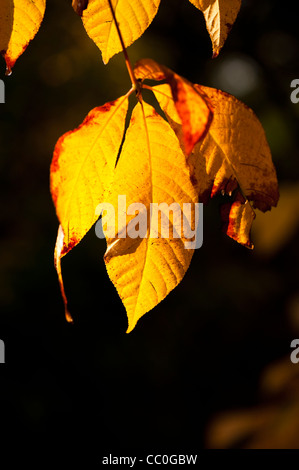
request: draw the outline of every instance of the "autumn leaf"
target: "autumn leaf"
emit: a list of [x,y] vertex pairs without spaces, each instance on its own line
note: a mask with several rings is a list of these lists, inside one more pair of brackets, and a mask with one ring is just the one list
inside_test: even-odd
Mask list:
[[[82,17],[84,26],[88,34],[102,52],[103,63],[107,64],[110,58],[115,54],[121,51],[122,47],[115,23],[114,23],[108,0],[89,0],[88,8],[83,13]],[[125,48],[129,46],[140,37],[152,21],[156,14],[161,0],[111,0],[112,5],[118,24],[122,34]]]
[[207,30],[208,30],[212,43],[213,49],[213,57],[217,57],[235,21],[241,5],[241,0],[189,0],[193,5],[203,12],[205,18]]
[[128,103],[127,97],[125,96],[115,101],[93,109],[78,128],[63,135],[56,144],[50,170],[51,174],[51,191],[58,217],[66,237],[66,243],[70,246],[76,244],[80,241],[97,219],[94,212],[96,207],[102,199],[105,192],[110,183],[123,135]]
[[[209,168],[208,176],[215,175],[212,191],[212,195],[224,189],[227,193],[231,192],[230,184],[235,180],[238,184],[241,192],[246,199],[253,202],[253,207],[265,212],[277,204],[279,198],[277,177],[270,150],[263,127],[252,109],[231,95],[213,88],[195,85],[197,89],[206,94],[212,105],[214,112],[214,119],[207,136],[200,145],[199,152],[206,155],[206,168]],[[221,157],[223,163],[220,167]]]
[[96,206],[103,201],[105,191],[109,189],[119,149],[122,141],[128,104],[127,94],[115,101],[93,109],[78,128],[63,135],[56,144],[50,170],[50,184],[52,197],[55,205],[58,218],[61,225],[56,243],[55,264],[63,292],[63,287],[61,275],[60,258],[69,252],[72,248],[78,244],[87,232],[96,221],[98,217],[95,213]]
[[[121,51],[122,47],[109,4],[109,0],[90,0],[87,9],[85,4],[87,0],[73,0],[73,4],[77,12],[82,15],[83,23],[88,34],[102,52],[102,57],[105,65],[113,55]],[[112,7],[123,37],[124,46],[128,47],[143,34],[154,18],[159,8],[160,0],[111,0]],[[218,55],[230,31],[239,11],[241,4],[241,0],[189,0],[193,5],[203,12],[206,22],[206,26],[211,38],[213,47],[213,58]]]
[[27,47],[29,42],[33,39],[37,32],[43,19],[46,5],[46,0],[1,0],[0,11],[0,50],[5,59],[7,68],[7,74],[9,74],[19,56],[24,52]]
[[142,59],[135,64],[134,71],[136,78],[142,82],[145,80],[155,80],[157,81],[166,80],[170,87],[172,99],[176,110],[182,122],[183,138],[183,143],[185,151],[188,155],[192,151],[195,144],[204,137],[208,130],[212,120],[212,114],[208,101],[201,91],[195,88],[193,84],[166,67],[150,59]]
[[[159,237],[153,237],[150,231],[150,224],[152,217],[150,210],[150,203],[165,203],[170,205],[176,201],[182,208],[182,203],[190,203],[194,206],[197,201],[197,194],[190,180],[189,169],[184,155],[180,148],[179,143],[174,133],[168,124],[149,104],[137,104],[133,112],[132,116],[111,188],[107,195],[107,201],[114,205],[118,214],[118,195],[126,195],[127,208],[132,203],[139,202],[144,204],[147,212],[145,216],[148,222],[147,227],[146,238],[129,238],[107,238],[107,250],[104,258],[109,276],[116,288],[126,308],[129,323],[128,332],[132,330],[139,318],[159,303],[180,282],[189,266],[194,249],[186,249],[184,236],[176,239],[170,231],[168,239],[161,237],[161,226],[159,225]],[[122,233],[129,226],[132,216],[125,218],[123,225],[118,226],[118,233]]]
[[[82,17],[85,28],[90,37],[101,50],[104,63],[107,63],[112,56],[131,44],[142,35],[154,18],[159,8],[160,0],[111,0],[111,4],[119,27],[122,33],[123,45],[122,45],[108,0],[72,0],[72,5],[75,11]],[[0,8],[0,50],[6,61],[7,67],[7,73],[9,73],[17,60],[37,33],[44,15],[47,0],[2,0]],[[189,0],[204,13],[208,30],[212,39],[214,56],[218,54],[237,15],[240,7],[240,0]]]
[[222,224],[222,230],[230,237],[239,243],[247,247],[248,248],[252,249],[255,247],[251,241],[251,230],[252,224],[255,218],[255,213],[252,208],[248,200],[245,200],[240,192],[237,192],[237,200],[232,203],[228,203],[221,205],[221,211],[220,209]]
[[[198,191],[200,201],[205,203],[212,197],[219,193],[231,195],[235,191],[232,201],[222,212],[223,225],[227,234],[234,239],[248,248],[253,246],[250,239],[250,228],[254,217],[253,210],[247,201],[251,201],[253,208],[257,208],[264,212],[276,205],[279,197],[276,173],[272,160],[270,151],[262,125],[251,109],[231,95],[216,89],[195,85],[196,89],[204,93],[211,104],[214,114],[213,121],[205,138],[196,145],[188,160],[191,170],[191,178]],[[169,85],[165,84],[153,87],[157,100],[182,144],[183,141],[182,132],[182,123],[175,107]]]

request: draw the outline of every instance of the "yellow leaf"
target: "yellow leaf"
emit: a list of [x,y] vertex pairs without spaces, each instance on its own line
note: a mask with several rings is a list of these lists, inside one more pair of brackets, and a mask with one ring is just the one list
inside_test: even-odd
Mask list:
[[127,97],[122,97],[114,101],[93,109],[78,128],[63,135],[58,141],[55,148],[51,168],[51,191],[58,218],[61,224],[69,246],[79,243],[79,242],[99,217],[95,213],[95,208],[103,200],[105,189],[110,183],[123,135],[128,103]]
[[[109,6],[108,0],[89,0],[88,8],[82,14],[83,23],[88,34],[102,52],[102,57],[105,65],[112,56],[122,50],[121,45]],[[156,14],[161,0],[112,0],[112,4],[123,38],[126,47],[130,46],[134,41],[140,37],[152,21]]]
[[[158,236],[154,238],[152,230],[153,214],[150,209],[152,203],[165,203],[169,206],[176,201],[182,209],[182,203],[190,203],[194,214],[197,197],[195,189],[190,181],[189,172],[185,157],[180,148],[178,140],[167,122],[148,104],[143,103],[143,107],[138,103],[134,109],[111,189],[106,200],[116,208],[116,212],[125,214],[124,220],[117,223],[117,237],[107,238],[107,250],[104,258],[109,276],[116,288],[126,308],[129,324],[127,332],[131,331],[140,317],[157,305],[182,279],[190,263],[194,250],[186,248],[187,237],[184,231],[181,238],[176,238],[170,229],[168,238],[162,238],[162,226],[159,222]],[[120,237],[134,219],[134,215],[126,216],[127,207],[133,203],[142,203],[146,209],[144,215],[147,222],[143,238]],[[119,195],[126,196],[125,207],[120,207]],[[175,225],[174,218],[171,223]]]
[[217,57],[235,21],[241,5],[241,0],[189,0],[193,5],[203,12],[205,18],[207,30],[208,30],[213,46],[213,57]]
[[[218,192],[230,194],[236,189],[236,199],[242,202],[252,201],[254,207],[264,212],[277,204],[279,196],[277,178],[270,151],[262,125],[251,109],[231,95],[216,89],[195,85],[195,88],[204,93],[211,104],[214,114],[213,120],[206,137],[196,145],[188,160],[191,172],[191,178],[199,193],[199,200],[205,203]],[[252,246],[249,236],[249,229],[254,217],[250,213],[250,205],[245,208],[238,205],[232,206],[231,211],[227,213],[227,219],[222,221],[229,227],[227,234],[239,242],[248,247]],[[173,102],[170,87],[166,84],[153,87],[155,95],[171,126],[176,133],[180,141],[182,141],[182,124]],[[231,198],[233,203],[235,198]]]
[[24,52],[27,47],[29,42],[33,39],[37,32],[43,19],[46,5],[46,0],[1,0],[0,9],[0,50],[6,61],[7,69],[7,73],[9,74],[19,56]]
[[105,192],[111,182],[117,157],[123,136],[128,105],[127,95],[117,100],[93,109],[78,128],[63,135],[58,141],[55,148],[50,170],[51,176],[50,184],[52,197],[56,208],[57,215],[61,225],[58,235],[55,252],[55,263],[63,296],[66,304],[61,274],[60,258],[69,252],[74,246],[78,244],[87,232],[96,221],[98,216],[95,212],[97,205],[103,201]]
[[189,155],[193,149],[194,145],[206,135],[212,120],[212,113],[208,103],[201,91],[196,89],[193,84],[166,67],[157,63],[151,59],[142,59],[134,66],[134,71],[136,78],[142,81],[148,79],[160,81],[165,79],[171,88],[172,98],[177,112],[180,117],[182,123],[183,137],[183,141],[185,152]]

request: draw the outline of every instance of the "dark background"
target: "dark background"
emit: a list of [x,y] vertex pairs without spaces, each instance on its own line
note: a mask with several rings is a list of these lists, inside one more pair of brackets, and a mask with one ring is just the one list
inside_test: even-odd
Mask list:
[[[276,221],[285,237],[273,250],[259,248],[259,231],[255,239],[256,250],[252,252],[238,245],[220,231],[219,207],[221,196],[204,208],[204,245],[195,254],[183,282],[159,305],[141,319],[132,333],[126,334],[127,322],[124,308],[106,273],[103,259],[105,242],[96,238],[93,229],[61,263],[74,325],[67,325],[53,262],[53,252],[58,224],[49,190],[49,168],[55,142],[65,132],[79,125],[89,110],[123,94],[130,85],[121,53],[104,66],[98,49],[88,37],[79,18],[72,10],[70,0],[48,0],[45,17],[39,32],[16,64],[11,77],[5,77],[5,62],[1,60],[0,77],[6,81],[6,103],[0,105],[1,236],[0,259],[0,337],[6,345],[6,364],[0,367],[1,393],[1,426],[7,440],[13,447],[10,458],[31,462],[39,455],[58,462],[69,463],[81,459],[98,467],[104,454],[129,455],[170,451],[195,453],[208,447],[205,436],[211,419],[221,411],[253,407],[259,403],[259,381],[265,367],[272,362],[291,353],[289,342],[299,334],[299,296],[298,201],[291,211],[288,223]],[[219,57],[212,60],[211,45],[202,14],[186,0],[162,0],[159,12],[149,29],[128,51],[133,62],[142,57],[150,57],[170,67],[193,82],[220,88],[233,94],[254,109],[264,126],[282,187],[295,188],[299,187],[298,136],[299,105],[290,102],[291,81],[298,76],[298,18],[289,5],[282,9],[281,2],[244,0],[239,16]],[[261,222],[262,230],[271,235],[272,226]]]

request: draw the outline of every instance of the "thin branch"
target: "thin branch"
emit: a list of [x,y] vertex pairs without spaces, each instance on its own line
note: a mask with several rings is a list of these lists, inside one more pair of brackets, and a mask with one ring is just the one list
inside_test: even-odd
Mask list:
[[109,5],[111,12],[117,31],[117,33],[121,43],[122,49],[125,59],[126,66],[129,74],[132,85],[136,91],[137,88],[138,90],[138,83],[135,76],[126,48],[120,29],[119,25],[117,21],[115,13],[112,5],[112,1],[108,0]]

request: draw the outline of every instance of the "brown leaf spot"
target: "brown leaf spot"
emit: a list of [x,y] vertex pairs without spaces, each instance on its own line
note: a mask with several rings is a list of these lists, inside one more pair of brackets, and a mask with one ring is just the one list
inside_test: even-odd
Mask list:
[[82,16],[84,10],[87,8],[89,0],[73,0],[72,2],[72,6],[75,12],[80,16]]
[[[3,56],[5,60],[6,64],[6,75],[10,75],[13,67],[14,67],[15,64],[17,59],[12,60],[10,56],[8,55],[7,55],[6,51],[1,51],[1,53]],[[26,49],[28,45],[29,44],[25,44],[22,49],[21,54],[20,52],[19,56],[23,54]]]
[[159,75],[159,73],[155,75],[155,80],[160,81],[164,80],[165,79],[165,75],[164,73],[160,73]]
[[106,112],[110,111],[111,107],[115,105],[115,99],[114,101],[108,102],[101,106],[95,109],[98,111],[101,112]]
[[55,147],[51,164],[50,172],[52,173],[58,171],[60,167],[59,163],[59,159],[60,155],[63,151],[63,147],[64,141],[68,135],[72,134],[75,131],[69,131],[67,132],[59,138],[55,146]]
[[95,110],[92,110],[85,118],[81,124],[74,130],[74,132],[77,131],[83,127],[91,125],[93,120],[94,120],[95,114]]
[[[70,131],[71,134],[71,132],[75,132],[82,128],[84,126],[88,126],[93,124],[92,120],[93,121],[96,117],[98,113],[102,113],[109,112],[111,108],[115,103],[115,101],[111,101],[101,106],[97,107],[90,111],[83,121],[74,131]],[[66,136],[68,133],[64,135]]]
[[63,138],[60,138],[57,143],[55,147],[51,164],[51,173],[57,172],[58,171],[60,167],[59,162],[59,157],[61,152],[62,144],[61,139]]
[[193,186],[196,187],[198,183],[198,182],[196,178],[194,173],[191,173],[190,176],[190,180]]
[[64,243],[61,253],[61,257],[65,255],[75,247],[79,242],[79,240],[74,236],[69,239],[68,243]]
[[154,116],[159,116],[159,113],[153,108],[151,116],[156,117]]
[[56,207],[57,203],[58,195],[58,189],[57,187],[55,188],[51,188],[51,193],[53,202],[55,207]]

